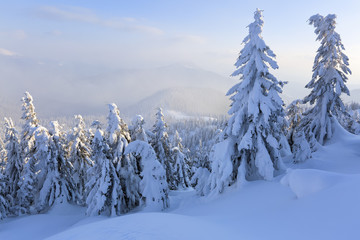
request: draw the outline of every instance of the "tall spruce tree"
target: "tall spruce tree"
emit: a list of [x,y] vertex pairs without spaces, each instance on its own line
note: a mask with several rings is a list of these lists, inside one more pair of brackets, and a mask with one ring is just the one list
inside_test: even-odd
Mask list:
[[[136,115],[132,120],[132,124],[129,128],[131,139],[133,141],[140,140],[138,141],[143,141],[147,143],[149,143],[147,134],[146,133],[143,127],[145,123],[144,118],[140,115]],[[141,170],[142,171],[141,159],[140,155],[132,154],[133,157],[131,158],[132,162],[133,167],[134,165],[134,170],[137,175],[140,175]]]
[[41,212],[47,211],[54,203],[73,202],[75,201],[76,193],[75,185],[71,173],[72,165],[66,158],[66,144],[65,137],[62,131],[60,126],[57,121],[51,121],[51,128],[49,132],[49,135],[45,136],[43,145],[47,143],[50,154],[46,166],[46,174],[44,182],[40,187],[39,198],[37,199],[36,206],[38,211]]
[[3,173],[5,169],[7,159],[6,161],[6,151],[4,143],[1,137],[0,138],[0,173]]
[[142,205],[153,210],[163,210],[169,206],[168,191],[168,185],[166,181],[166,173],[163,167],[156,157],[156,155],[151,145],[144,141],[136,140],[128,145],[126,149],[126,154],[133,154],[139,157],[141,166],[141,172],[140,191],[142,199]]
[[156,120],[152,130],[153,136],[151,140],[151,144],[156,154],[157,158],[165,169],[167,182],[171,190],[177,190],[177,184],[172,171],[174,163],[174,159],[172,157],[171,152],[171,148],[169,138],[167,131],[167,125],[165,122],[163,113],[161,108],[157,108]]
[[138,140],[148,142],[148,138],[146,133],[143,127],[145,123],[144,118],[140,115],[136,115],[132,120],[132,124],[129,128],[131,139],[133,141]]
[[179,135],[177,131],[175,131],[174,142],[174,146],[171,150],[171,155],[173,160],[172,169],[172,177],[174,180],[174,184],[176,187],[176,189],[182,188],[182,189],[186,188],[190,186],[190,182],[189,177],[191,173],[186,155],[185,155],[183,146],[181,142],[182,140]]
[[283,170],[283,165],[279,150],[280,146],[279,142],[283,136],[283,132],[282,125],[284,121],[284,117],[283,102],[279,96],[282,91],[283,82],[278,81],[269,71],[269,67],[277,70],[278,66],[274,59],[275,55],[265,43],[261,35],[263,24],[262,11],[257,9],[254,14],[255,21],[248,26],[249,30],[249,35],[243,40],[244,46],[240,53],[235,65],[237,69],[231,76],[236,76],[240,75],[241,82],[235,85],[229,90],[227,94],[232,101],[231,108],[228,112],[231,116],[224,131],[224,135],[223,140],[214,147],[214,151],[212,155],[212,172],[210,178],[210,187],[214,193],[222,192],[224,188],[238,181],[242,182],[246,180],[259,179],[271,180],[274,175],[274,170]]
[[132,141],[125,149],[125,154],[131,154],[135,157],[136,163],[136,172],[140,177],[139,190],[141,198],[140,205],[144,205],[149,208],[160,209],[164,209],[168,207],[168,185],[166,179],[166,173],[164,168],[156,157],[156,154],[149,142],[143,126],[145,122],[141,115],[137,115],[132,121],[132,125],[130,130]]
[[289,143],[293,154],[293,159],[295,163],[302,162],[306,160],[311,157],[311,152],[310,145],[305,136],[304,130],[300,126],[301,121],[303,112],[303,108],[301,107],[302,101],[300,100],[294,100],[287,108],[287,115],[289,124],[288,128],[287,137]]
[[205,149],[201,140],[199,142],[198,148],[196,149],[197,153],[196,158],[196,167],[195,165],[196,170],[195,170],[193,175],[191,178],[191,184],[197,192],[199,195],[203,196],[208,194],[210,190],[209,183],[208,185],[208,181],[210,174],[210,167],[211,165],[209,160],[209,156]]
[[34,143],[33,150],[30,152],[28,161],[26,162],[19,185],[18,198],[21,213],[36,213],[35,202],[38,198],[39,191],[41,187],[44,183],[47,171],[47,164],[49,160],[50,156],[49,145],[49,134],[47,129],[41,126],[38,126],[33,133],[35,138]]
[[304,110],[302,106],[301,107],[302,102],[303,101],[298,99],[296,100],[295,100],[288,105],[286,109],[286,116],[288,121],[287,132],[287,138],[289,142],[290,145],[292,146],[293,143],[292,138],[295,132],[295,130],[300,124]]
[[140,201],[139,187],[139,183],[140,179],[138,174],[135,173],[136,165],[136,161],[135,157],[129,154],[124,154],[126,146],[127,146],[130,140],[130,136],[129,131],[127,126],[121,118],[120,113],[116,105],[114,103],[109,105],[108,125],[106,131],[106,136],[107,142],[110,147],[111,158],[113,162],[120,179],[121,187],[123,191],[122,199],[120,200],[121,204],[121,212],[123,213],[128,211],[139,205]]
[[20,143],[21,147],[20,151],[22,155],[23,160],[25,163],[28,161],[29,155],[33,148],[34,144],[34,133],[35,129],[39,126],[39,122],[36,115],[35,108],[33,103],[33,99],[29,92],[25,92],[24,96],[25,95],[22,99],[23,104],[22,105],[22,109],[23,113],[21,119],[23,119],[25,122],[22,129]]
[[119,215],[123,212],[122,208],[124,204],[124,195],[121,187],[120,180],[117,174],[113,161],[111,160],[110,149],[103,136],[103,132],[98,128],[95,133],[92,145],[92,158],[94,162],[94,166],[88,170],[88,181],[86,184],[87,199],[86,197],[87,211],[87,215],[98,215],[103,214],[111,216]]
[[[6,167],[4,173],[4,177],[8,179],[8,184],[7,182],[6,189],[7,193],[11,196],[11,205],[14,210],[18,206],[19,202],[16,202],[17,197],[17,193],[19,189],[19,184],[24,165],[24,164],[20,155],[20,148],[17,129],[15,129],[14,124],[11,118],[5,118],[5,146],[7,154],[6,156],[7,162]],[[14,211],[13,214],[17,214]]]
[[71,133],[69,135],[68,140],[69,144],[68,149],[68,160],[73,166],[72,170],[72,174],[77,191],[77,200],[76,200],[79,205],[85,205],[85,184],[87,181],[87,171],[90,166],[93,166],[93,162],[90,157],[91,157],[91,152],[90,141],[86,134],[84,121],[81,115],[76,115],[75,118],[77,122]]
[[11,206],[9,201],[8,200],[8,194],[6,184],[7,186],[8,180],[0,173],[0,220],[4,219],[5,218],[9,215],[9,211]]
[[39,123],[36,114],[32,96],[26,91],[22,100],[22,109],[23,113],[22,118],[25,122],[22,129],[20,143],[20,152],[22,160],[24,163],[24,167],[21,176],[19,184],[19,190],[17,193],[17,199],[19,211],[19,214],[27,214],[32,212],[31,208],[33,204],[35,199],[35,195],[39,182],[39,176],[37,173],[40,169],[44,161],[39,155],[39,149],[36,149],[36,135],[40,135],[42,131],[48,131],[39,125]]
[[321,41],[321,45],[318,49],[314,62],[312,79],[306,86],[306,88],[312,89],[310,94],[304,98],[304,103],[309,103],[314,106],[304,113],[304,117],[301,122],[301,126],[308,141],[314,141],[310,138],[314,137],[321,145],[326,140],[331,138],[333,134],[333,125],[337,118],[342,114],[347,114],[346,109],[340,97],[341,93],[349,95],[349,91],[345,84],[348,79],[346,75],[351,74],[351,70],[348,67],[348,57],[343,53],[344,47],[341,41],[340,35],[335,31],[336,21],[336,15],[330,14],[325,17],[318,14],[310,17],[309,24],[314,26],[317,36],[316,40]]

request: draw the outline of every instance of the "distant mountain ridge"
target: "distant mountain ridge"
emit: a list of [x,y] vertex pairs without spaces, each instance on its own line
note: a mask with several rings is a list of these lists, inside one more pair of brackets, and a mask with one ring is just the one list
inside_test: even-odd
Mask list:
[[152,95],[141,100],[137,103],[126,108],[122,112],[129,117],[138,114],[140,114],[148,118],[155,114],[157,107],[162,107],[165,113],[168,111],[173,111],[182,113],[188,115],[198,115],[205,116],[226,115],[229,108],[230,102],[228,97],[226,97],[224,92],[208,88],[178,88],[171,88],[159,91]]

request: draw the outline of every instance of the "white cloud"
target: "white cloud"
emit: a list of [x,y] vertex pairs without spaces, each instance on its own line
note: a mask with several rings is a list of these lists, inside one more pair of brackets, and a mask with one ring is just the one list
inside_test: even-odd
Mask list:
[[123,31],[138,32],[156,35],[162,35],[163,31],[158,28],[141,24],[134,18],[125,17],[123,18],[112,20],[114,19],[104,19],[100,17],[92,11],[90,9],[82,8],[69,7],[62,9],[52,6],[44,6],[38,9],[38,15],[49,19],[58,20],[76,21],[90,24],[94,24],[119,30]]
[[18,56],[18,54],[9,50],[1,48],[0,49],[0,55],[9,56]]
[[52,6],[44,6],[40,8],[38,12],[39,12],[40,16],[56,20],[68,20],[85,22],[90,23],[97,23],[99,22],[99,18],[93,13],[88,9],[82,8],[78,8],[70,7],[65,10]]
[[206,43],[206,39],[204,37],[196,35],[186,34],[179,34],[181,35],[177,35],[169,39],[175,42],[182,42],[189,43],[202,44]]

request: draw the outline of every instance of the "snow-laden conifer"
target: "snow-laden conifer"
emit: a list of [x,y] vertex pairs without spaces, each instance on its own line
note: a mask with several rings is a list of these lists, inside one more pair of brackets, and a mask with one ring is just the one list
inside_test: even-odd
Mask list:
[[314,26],[317,36],[316,40],[320,41],[321,45],[318,49],[314,62],[312,79],[305,87],[311,89],[311,93],[304,98],[304,103],[310,103],[313,107],[305,112],[301,124],[307,138],[309,142],[312,135],[321,145],[326,140],[331,138],[333,134],[333,125],[337,118],[342,114],[347,114],[345,107],[340,97],[341,93],[349,95],[349,91],[345,84],[347,80],[347,75],[352,73],[348,67],[349,63],[348,58],[343,52],[344,46],[341,41],[340,35],[335,31],[336,21],[336,15],[330,14],[325,17],[318,14],[309,18],[309,24]]
[[0,138],[0,173],[3,173],[5,169],[6,163],[6,151],[4,143],[1,137]]
[[184,149],[181,142],[182,141],[177,131],[175,132],[174,141],[174,145],[172,149],[171,150],[171,154],[173,159],[172,170],[172,178],[174,182],[173,182],[176,187],[176,189],[182,188],[182,189],[186,188],[190,186],[190,181],[189,179],[190,171],[187,158],[183,151],[184,151]]
[[0,172],[0,220],[1,220],[5,218],[9,215],[9,210],[11,206],[8,200],[7,186],[6,188],[6,186],[8,182],[8,178],[7,180]]
[[6,184],[6,188],[8,193],[11,197],[12,201],[11,206],[15,208],[18,204],[16,200],[17,193],[19,189],[19,182],[21,178],[21,174],[23,170],[24,164],[20,155],[20,148],[17,129],[15,129],[14,124],[11,118],[5,118],[5,143],[7,164],[4,172],[4,176],[8,179],[8,183]]
[[225,187],[231,185],[237,181],[241,181],[256,179],[272,180],[275,170],[281,170],[283,166],[279,150],[280,146],[279,142],[283,134],[284,111],[282,106],[283,102],[279,96],[282,91],[282,87],[283,83],[279,81],[269,72],[269,67],[277,70],[278,66],[274,59],[275,55],[265,43],[261,35],[263,23],[262,15],[262,11],[257,9],[254,14],[255,21],[248,26],[249,30],[249,35],[243,40],[244,46],[235,64],[237,69],[231,76],[236,76],[240,75],[241,82],[235,85],[229,90],[227,94],[232,101],[231,108],[228,112],[231,116],[224,131],[224,140],[215,146],[212,158],[212,171],[210,179],[210,183],[211,189],[215,192],[222,192]]
[[305,136],[304,130],[300,126],[301,121],[303,112],[303,107],[301,106],[302,102],[301,100],[294,100],[287,108],[287,115],[289,124],[288,128],[287,137],[293,154],[293,158],[295,163],[304,161],[311,157],[311,152],[310,145]]
[[287,137],[290,143],[291,146],[292,144],[292,137],[295,130],[299,125],[301,120],[304,108],[301,106],[302,102],[303,101],[298,99],[296,100],[295,100],[288,105],[286,109],[286,116],[288,120],[288,126]]
[[163,167],[158,160],[154,151],[151,145],[144,141],[136,140],[128,145],[126,149],[126,155],[131,153],[139,156],[142,172],[141,170],[140,192],[142,197],[143,203],[145,207],[154,210],[163,210],[169,206],[168,199],[168,186],[166,180],[166,173]]
[[206,150],[203,146],[202,142],[200,139],[199,144],[197,150],[196,160],[196,164],[193,176],[191,178],[191,184],[197,192],[199,195],[203,196],[208,194],[210,190],[208,182],[210,174],[210,168],[209,153],[205,152]]
[[[129,128],[131,139],[133,141],[140,140],[138,141],[143,141],[147,143],[149,143],[147,134],[146,133],[143,127],[145,123],[144,118],[140,115],[136,115],[132,120],[132,124]],[[141,161],[141,157],[137,155],[132,154],[133,157],[131,159],[133,167],[134,165],[134,170],[137,175],[139,175],[142,170]]]
[[172,171],[174,166],[174,159],[171,153],[171,148],[169,138],[167,131],[167,125],[164,119],[164,116],[161,108],[158,108],[156,114],[156,118],[154,126],[153,125],[151,144],[156,154],[157,158],[163,166],[166,172],[166,178],[170,189],[173,190],[177,189],[177,185],[175,177]]
[[76,115],[75,118],[77,122],[75,127],[74,127],[69,135],[68,140],[69,144],[68,149],[68,161],[73,165],[73,169],[72,173],[74,181],[77,191],[77,203],[81,205],[85,204],[85,184],[87,181],[87,169],[94,164],[91,158],[91,152],[90,141],[85,130],[85,124],[83,119],[81,115]]
[[125,155],[124,151],[130,140],[130,136],[128,128],[124,121],[120,118],[120,113],[116,105],[114,103],[109,105],[108,125],[106,130],[106,134],[107,142],[110,147],[111,158],[113,162],[120,179],[122,189],[124,194],[122,195],[123,199],[121,199],[122,206],[121,207],[121,212],[126,212],[130,210],[139,205],[140,200],[139,189],[139,183],[140,179],[138,174],[135,173],[135,169],[137,169],[135,157],[129,154]]
[[113,159],[115,163],[120,161],[123,155],[124,150],[126,146],[130,140],[130,136],[128,128],[125,122],[121,119],[120,114],[120,112],[116,104],[113,103],[108,105],[109,109],[109,114],[107,118],[108,122],[108,125],[106,131],[106,138],[113,155]]
[[310,143],[306,139],[304,131],[300,128],[301,129],[296,130],[292,136],[292,138],[293,146],[292,144],[293,158],[295,163],[303,162],[308,159],[311,158],[311,147]]
[[138,140],[148,142],[148,138],[144,129],[143,126],[146,123],[141,115],[136,115],[132,120],[132,124],[129,128],[131,139],[133,141]]
[[42,184],[41,181],[44,173],[43,169],[46,159],[42,155],[43,151],[42,146],[38,149],[36,136],[40,136],[43,132],[47,132],[47,130],[40,126],[36,114],[32,96],[26,91],[22,100],[22,112],[23,110],[22,118],[25,122],[22,129],[20,143],[20,152],[22,160],[24,163],[24,167],[22,171],[17,194],[17,201],[19,210],[19,214],[30,213],[32,209],[31,208],[34,203],[35,198],[35,194],[38,190],[38,183]]
[[57,121],[52,121],[51,126],[50,135],[46,137],[48,137],[48,146],[50,153],[46,167],[46,173],[45,180],[40,189],[39,196],[37,200],[36,205],[38,211],[45,211],[49,209],[54,203],[71,202],[75,202],[76,191],[73,179],[71,173],[72,166],[70,162],[66,159],[66,143],[64,134],[61,130],[61,126],[59,125]]
[[49,134],[47,129],[41,126],[38,126],[33,133],[35,139],[33,148],[29,155],[28,161],[26,162],[22,173],[21,178],[19,185],[19,190],[17,195],[20,207],[20,213],[35,213],[34,204],[37,199],[40,188],[43,186],[45,179],[47,171],[47,164],[50,158],[49,141]]
[[34,135],[33,133],[36,127],[39,126],[39,122],[37,118],[34,105],[32,96],[27,92],[25,92],[24,96],[22,99],[22,109],[23,113],[21,119],[23,119],[25,122],[22,129],[20,143],[21,147],[20,151],[22,155],[23,160],[25,163],[28,161],[29,155],[28,157],[29,154],[32,150],[34,143]]
[[360,133],[360,117],[359,112],[358,110],[354,110],[348,109],[349,112],[351,112],[350,116],[348,116],[343,114],[339,121],[343,127],[353,134],[359,135]]
[[113,162],[110,158],[110,153],[108,145],[103,137],[103,132],[98,128],[95,133],[92,145],[92,158],[94,162],[94,166],[88,170],[89,179],[86,185],[87,198],[86,199],[87,209],[86,213],[89,215],[98,215],[102,214],[114,216],[119,215],[123,212],[121,208],[125,205],[123,193],[118,175],[114,166]]

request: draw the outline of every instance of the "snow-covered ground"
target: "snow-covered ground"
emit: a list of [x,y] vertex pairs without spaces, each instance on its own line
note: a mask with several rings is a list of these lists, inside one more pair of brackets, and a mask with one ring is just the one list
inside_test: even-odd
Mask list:
[[352,135],[338,128],[332,141],[317,151],[310,160],[302,164],[288,164],[289,169],[286,174],[277,177],[272,181],[259,181],[249,182],[239,187],[231,187],[223,194],[211,199],[197,196],[193,190],[171,192],[171,208],[163,212],[151,212],[139,211],[115,218],[99,217],[86,217],[83,208],[66,205],[57,206],[46,214],[5,219],[0,225],[0,239],[118,239],[272,239],[283,240],[310,239],[342,239],[351,240],[360,239],[360,137]]

